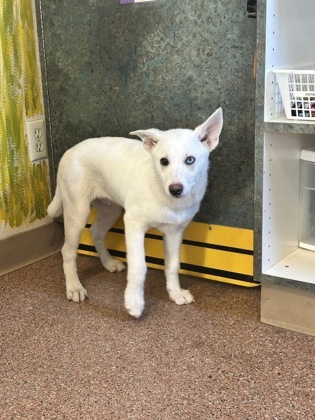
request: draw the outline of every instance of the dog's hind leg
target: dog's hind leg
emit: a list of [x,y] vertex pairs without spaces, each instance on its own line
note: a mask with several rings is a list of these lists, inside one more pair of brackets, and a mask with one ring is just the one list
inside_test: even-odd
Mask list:
[[74,206],[70,205],[64,207],[65,240],[62,250],[64,272],[66,280],[66,294],[68,299],[77,302],[84,301],[87,296],[87,292],[83,287],[78,277],[76,264],[77,254],[77,250],[79,243],[81,233],[85,225],[90,209],[89,205],[85,206],[81,205],[74,208]]
[[104,268],[111,272],[119,272],[125,270],[125,265],[121,262],[112,257],[109,253],[105,245],[104,240],[107,233],[112,226],[121,214],[122,210],[121,206],[114,203],[107,203],[100,200],[95,200],[92,205],[97,211],[97,217],[90,229],[93,239],[96,250]]
[[187,304],[194,302],[194,298],[192,294],[187,290],[181,288],[179,280],[180,258],[180,249],[182,241],[183,232],[186,227],[174,226],[175,227],[169,226],[163,229],[164,237],[165,267],[165,271],[167,286],[167,290],[169,294],[170,299],[179,305]]

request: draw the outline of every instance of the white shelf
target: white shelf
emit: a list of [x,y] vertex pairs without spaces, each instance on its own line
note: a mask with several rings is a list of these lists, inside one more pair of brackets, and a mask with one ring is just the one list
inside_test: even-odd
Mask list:
[[[278,118],[282,118],[283,112],[283,108],[281,98],[275,76],[272,72],[273,69],[292,69],[305,67],[306,68],[314,64],[315,56],[314,27],[315,15],[314,0],[267,0],[266,21],[266,49],[265,72],[265,121],[270,121]],[[284,119],[283,123],[300,123],[302,120],[290,120]]]
[[[282,266],[282,261],[298,248],[299,234],[300,204],[300,158],[301,150],[315,145],[315,135],[283,132],[273,133],[266,132],[264,142],[263,200],[262,241],[262,272],[268,274],[273,271],[273,267]],[[313,269],[315,275],[315,254],[314,252]],[[286,274],[285,270],[282,274]]]
[[271,119],[265,122],[277,123],[286,124],[296,124],[311,125],[315,125],[315,121],[309,120],[292,119],[288,119],[284,116],[283,116]]
[[315,284],[315,251],[306,250],[301,248],[297,248],[297,249],[284,258],[263,273],[272,276],[289,279],[297,281],[304,282],[311,284]]
[[315,145],[315,130],[313,131],[315,120],[287,119],[285,115],[278,84],[273,69],[280,69],[293,70],[315,64],[315,44],[313,40],[315,13],[315,0],[266,0],[266,40],[264,117],[265,123],[273,123],[287,125],[287,130],[281,128],[274,130],[270,125],[266,124],[265,130],[264,145],[263,197],[262,234],[262,274],[270,276],[308,283],[315,284],[315,251],[299,248],[300,190],[300,155],[302,149]]

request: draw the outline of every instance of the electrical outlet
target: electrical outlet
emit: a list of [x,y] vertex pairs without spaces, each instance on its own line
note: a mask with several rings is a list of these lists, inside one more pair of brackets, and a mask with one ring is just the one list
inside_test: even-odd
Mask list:
[[48,157],[47,148],[45,128],[45,122],[43,118],[38,120],[26,121],[28,146],[29,156],[32,162],[40,159],[44,159]]

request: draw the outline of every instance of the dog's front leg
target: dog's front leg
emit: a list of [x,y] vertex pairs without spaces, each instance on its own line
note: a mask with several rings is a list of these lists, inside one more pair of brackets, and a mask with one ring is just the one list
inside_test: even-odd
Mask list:
[[167,289],[170,299],[179,305],[188,304],[194,302],[194,298],[192,294],[187,290],[181,288],[179,280],[180,258],[180,249],[182,241],[183,233],[186,226],[183,227],[179,226],[170,226],[163,230],[164,234],[164,242],[165,264],[165,273],[166,277]]
[[125,307],[130,315],[136,318],[140,317],[144,309],[144,286],[146,273],[147,269],[145,260],[144,237],[146,229],[141,225],[129,219],[126,214],[124,218],[125,224],[125,232],[127,251],[127,261],[128,265],[127,278],[127,285],[124,298],[125,300]]

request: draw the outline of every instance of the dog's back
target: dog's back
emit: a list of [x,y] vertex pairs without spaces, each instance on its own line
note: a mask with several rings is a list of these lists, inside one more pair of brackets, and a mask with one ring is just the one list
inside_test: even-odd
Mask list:
[[88,194],[90,201],[96,198],[105,198],[120,203],[122,199],[119,195],[119,190],[126,190],[130,177],[130,173],[136,174],[139,165],[145,165],[150,159],[144,149],[140,141],[124,138],[102,137],[104,138],[91,138],[79,143],[66,151],[61,160],[58,168],[57,185],[55,196],[48,208],[48,214],[52,217],[57,217],[61,215],[63,211],[63,201],[68,195],[72,195],[77,198],[77,190],[80,189],[79,196],[83,193]]

